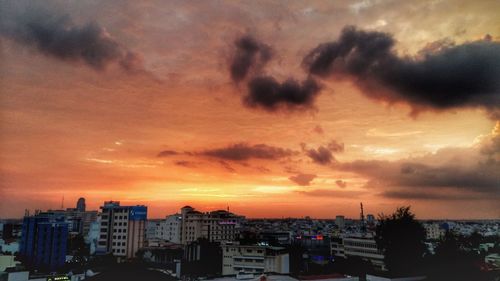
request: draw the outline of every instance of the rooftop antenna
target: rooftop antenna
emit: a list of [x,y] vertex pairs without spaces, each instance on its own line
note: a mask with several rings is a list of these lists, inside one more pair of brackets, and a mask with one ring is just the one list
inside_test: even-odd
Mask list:
[[64,208],[64,194],[62,197],[61,206],[61,210],[65,209]]

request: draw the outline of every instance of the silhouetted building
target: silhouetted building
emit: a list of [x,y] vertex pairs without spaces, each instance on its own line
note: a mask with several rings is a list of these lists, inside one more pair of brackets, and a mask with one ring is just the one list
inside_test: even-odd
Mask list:
[[80,212],[84,212],[86,211],[86,207],[85,198],[79,198],[77,202],[76,209],[76,210]]
[[219,276],[222,272],[222,250],[218,242],[211,242],[206,239],[199,239],[190,243],[184,247],[184,255],[181,266],[182,275],[193,276]]
[[24,257],[28,263],[40,268],[45,268],[52,271],[64,265],[66,257],[68,230],[68,224],[65,219],[65,216],[57,213],[46,212],[40,213],[34,216],[30,216],[24,217],[22,231],[20,250],[20,255]]

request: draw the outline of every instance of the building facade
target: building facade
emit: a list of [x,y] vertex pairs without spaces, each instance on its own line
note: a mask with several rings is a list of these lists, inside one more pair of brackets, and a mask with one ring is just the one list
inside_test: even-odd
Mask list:
[[371,262],[373,266],[385,271],[384,256],[378,248],[375,240],[371,237],[365,237],[361,236],[359,237],[353,237],[333,238],[331,242],[331,255],[335,257],[349,258],[350,257],[359,257],[363,259]]
[[52,271],[64,265],[66,257],[67,245],[67,240],[69,232],[69,225],[66,221],[65,216],[56,213],[47,212],[43,213],[39,213],[34,216],[30,216],[24,217],[23,222],[20,249],[19,254],[25,258],[28,263],[38,267],[46,268]]
[[175,243],[180,244],[181,242],[181,230],[182,218],[180,214],[174,214],[166,217],[167,218],[163,221],[162,221],[157,231],[157,236],[158,236],[162,239]]
[[275,247],[259,245],[240,245],[236,242],[230,242],[221,244],[222,250],[222,275],[253,274],[273,273],[282,274],[289,274],[289,255],[285,248],[281,247]]
[[187,244],[200,238],[204,238],[211,242],[232,241],[236,240],[239,236],[240,227],[244,217],[236,215],[224,210],[220,210],[204,213],[200,212],[189,206],[186,206],[181,209],[181,231],[180,240],[181,244]]
[[120,206],[120,202],[116,201],[108,201],[101,207],[100,220],[100,229],[96,253],[101,254],[112,254],[117,257],[122,258],[133,258],[139,249],[144,246],[145,238],[145,231],[147,215],[147,207],[142,205],[134,206]]

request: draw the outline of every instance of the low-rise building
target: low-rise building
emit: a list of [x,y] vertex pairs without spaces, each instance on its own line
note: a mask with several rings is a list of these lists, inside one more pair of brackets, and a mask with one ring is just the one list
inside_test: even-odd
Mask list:
[[235,241],[231,243],[224,243],[221,245],[222,249],[222,275],[253,274],[272,273],[285,274],[289,274],[289,255],[286,249],[282,247],[277,247],[258,245],[241,245]]
[[354,236],[352,237],[345,237],[333,238],[331,242],[331,255],[333,256],[345,258],[354,257],[359,257],[366,260],[370,261],[373,265],[373,266],[382,270],[385,270],[384,257],[383,253],[378,249],[376,242],[373,237],[369,236],[363,237],[365,236]]

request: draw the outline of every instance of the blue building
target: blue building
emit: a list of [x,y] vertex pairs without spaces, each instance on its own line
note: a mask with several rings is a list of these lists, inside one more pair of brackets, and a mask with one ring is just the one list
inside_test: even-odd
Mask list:
[[23,223],[20,249],[20,253],[28,263],[38,268],[44,268],[52,271],[64,265],[66,257],[68,233],[69,226],[65,219],[65,216],[57,213],[46,212],[37,214],[33,216],[24,217]]

